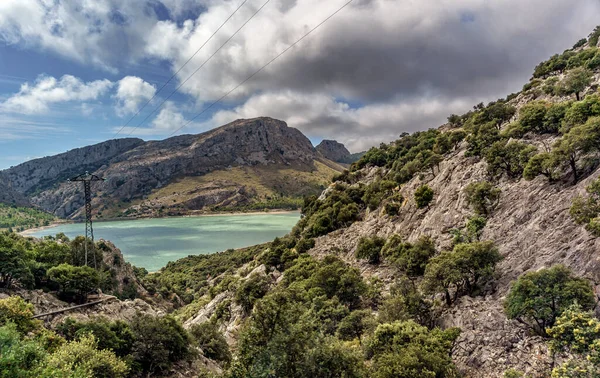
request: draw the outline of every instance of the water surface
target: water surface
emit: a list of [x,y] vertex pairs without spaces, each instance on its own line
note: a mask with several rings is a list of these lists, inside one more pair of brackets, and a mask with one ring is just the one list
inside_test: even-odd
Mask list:
[[[115,221],[94,223],[94,239],[105,239],[114,243],[123,253],[125,260],[136,266],[144,267],[149,271],[156,271],[170,262],[189,255],[208,254],[232,248],[240,248],[266,242],[288,233],[300,218],[300,214],[296,212],[273,214],[223,215]],[[62,232],[72,238],[85,232],[84,224],[65,224],[29,233],[28,235],[39,237],[56,234]]]

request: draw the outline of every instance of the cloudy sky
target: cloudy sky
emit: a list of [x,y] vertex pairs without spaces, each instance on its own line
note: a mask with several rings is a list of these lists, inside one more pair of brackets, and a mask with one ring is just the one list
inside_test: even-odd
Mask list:
[[353,0],[336,15],[245,83],[238,85],[349,1],[339,0],[0,0],[0,169],[34,158],[118,137],[132,136],[157,140],[181,133],[198,133],[242,117],[270,116],[284,120],[303,131],[315,144],[323,138],[340,140],[355,152],[397,137],[400,133],[439,126],[449,114],[463,112],[479,101],[490,101],[519,90],[530,77],[534,66],[554,53],[564,51],[600,23],[600,2],[596,0]]

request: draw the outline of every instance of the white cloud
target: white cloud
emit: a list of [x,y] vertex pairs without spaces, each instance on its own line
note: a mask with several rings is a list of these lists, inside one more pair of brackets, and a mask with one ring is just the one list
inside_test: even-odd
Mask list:
[[[179,129],[188,122],[184,116],[173,102],[167,101],[149,127],[140,127],[128,126],[123,128],[120,126],[113,128],[113,132],[117,132],[121,130],[121,135],[125,136],[129,135],[136,136],[167,136]],[[191,129],[196,129],[197,125],[193,123],[189,125]]]
[[242,105],[230,110],[219,111],[207,122],[196,127],[200,129],[215,127],[240,118],[252,118],[262,116],[268,116],[286,121],[289,126],[296,127],[308,136],[334,139],[343,143],[354,153],[386,141],[396,139],[403,132],[421,130],[436,126],[448,115],[470,106],[471,100],[440,98],[432,98],[404,101],[396,99],[387,103],[368,105],[354,108],[349,105],[330,96],[321,94],[304,94],[287,91],[258,94]]
[[131,76],[126,76],[118,82],[117,90],[114,97],[117,101],[115,109],[117,114],[122,117],[128,114],[133,114],[137,112],[142,103],[151,99],[156,92],[155,86],[148,83],[139,77]]
[[25,114],[39,114],[48,112],[51,106],[61,103],[73,101],[83,101],[94,100],[105,94],[114,84],[108,80],[98,80],[86,83],[80,79],[70,75],[65,75],[59,79],[49,76],[41,76],[32,84],[28,83],[22,84],[19,92],[11,96],[6,100],[0,104],[0,110],[6,112],[11,112]]

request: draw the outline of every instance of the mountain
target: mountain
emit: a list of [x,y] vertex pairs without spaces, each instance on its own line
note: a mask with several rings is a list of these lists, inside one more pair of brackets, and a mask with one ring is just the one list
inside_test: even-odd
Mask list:
[[[277,239],[251,256],[238,251],[212,257],[191,257],[174,262],[152,277],[155,284],[185,294],[192,290],[199,295],[188,307],[191,314],[184,324],[187,328],[216,321],[229,344],[236,346],[238,362],[235,371],[268,371],[277,376],[286,376],[287,368],[303,366],[321,353],[333,353],[347,376],[361,376],[362,363],[352,365],[352,350],[368,367],[365,376],[398,377],[410,368],[442,377],[546,377],[593,376],[599,369],[595,347],[599,336],[585,327],[600,327],[596,306],[600,276],[600,51],[597,47],[600,27],[588,39],[536,66],[533,77],[519,92],[487,104],[479,104],[463,115],[450,115],[448,123],[438,128],[416,133],[367,152],[319,196],[306,201],[302,219],[288,237]],[[352,340],[346,349],[336,342]],[[194,288],[184,281],[204,283]],[[245,300],[247,292],[252,294],[251,303]],[[450,343],[433,342],[438,337]],[[561,323],[552,333],[547,329]],[[268,355],[271,360],[252,357]]]
[[68,178],[87,171],[103,177],[106,181],[93,184],[93,206],[97,217],[176,215],[189,214],[198,211],[290,207],[297,208],[302,195],[315,194],[322,190],[333,175],[344,169],[318,153],[307,138],[299,131],[278,120],[264,117],[247,120],[239,120],[198,135],[182,135],[159,141],[145,142],[139,139],[117,139],[73,150],[59,155],[33,160],[0,172],[1,177],[16,191],[29,197],[32,204],[61,217],[74,218],[81,217],[84,200],[82,190],[77,183],[65,182]]
[[323,140],[315,147],[318,152],[324,157],[335,162],[343,164],[350,164],[359,160],[366,152],[361,152],[353,154],[350,153],[343,144],[338,142],[334,140]]

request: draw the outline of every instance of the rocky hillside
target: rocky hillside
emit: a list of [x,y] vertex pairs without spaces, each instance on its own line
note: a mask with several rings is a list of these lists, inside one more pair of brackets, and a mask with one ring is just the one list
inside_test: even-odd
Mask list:
[[160,141],[144,142],[138,139],[120,139],[70,151],[60,155],[30,161],[1,172],[3,179],[17,191],[28,196],[33,204],[58,216],[74,218],[82,215],[83,195],[78,184],[65,182],[67,178],[85,171],[99,175],[108,181],[93,184],[94,197],[93,204],[98,217],[178,215],[200,211],[257,208],[297,207],[301,196],[319,192],[334,174],[342,169],[339,165],[319,155],[310,142],[300,131],[289,127],[283,122],[268,117],[246,120],[239,120],[199,135],[183,135]]
[[[188,307],[186,327],[216,321],[228,341],[237,348],[239,361],[230,375],[266,369],[284,376],[321,352],[316,344],[292,338],[296,331],[334,353],[347,376],[361,376],[362,364],[352,365],[348,356],[360,348],[369,371],[365,376],[393,377],[409,365],[423,373],[427,367],[433,376],[454,377],[454,370],[464,377],[548,377],[573,377],[576,371],[597,374],[599,368],[591,344],[600,339],[597,332],[576,350],[564,339],[555,353],[548,348],[556,332],[536,325],[530,315],[511,315],[506,304],[517,282],[538,273],[548,278],[552,267],[566,266],[573,281],[580,283],[586,299],[569,301],[559,293],[571,284],[540,281],[532,286],[521,286],[525,310],[542,317],[541,313],[562,314],[568,305],[578,302],[580,315],[596,325],[598,320],[588,313],[600,297],[600,206],[600,93],[600,51],[597,47],[600,28],[585,41],[539,65],[522,91],[486,105],[480,104],[464,115],[452,115],[444,126],[408,136],[368,152],[317,198],[306,199],[302,219],[289,236],[261,249],[252,260],[242,259],[195,287],[181,285],[199,267],[190,261],[168,267],[153,278],[156,285],[180,291],[193,290],[197,298]],[[452,362],[443,363],[444,351],[436,365],[410,343],[416,331],[414,321],[428,328],[431,336],[443,331],[453,344],[437,344],[421,335],[419,343],[451,353]],[[329,337],[355,341],[344,349]],[[369,289],[361,289],[352,272],[358,272]],[[471,262],[476,253],[487,253],[487,261]],[[461,335],[451,335],[456,326]],[[263,353],[272,359],[262,360]],[[253,299],[248,305],[245,295]]]

